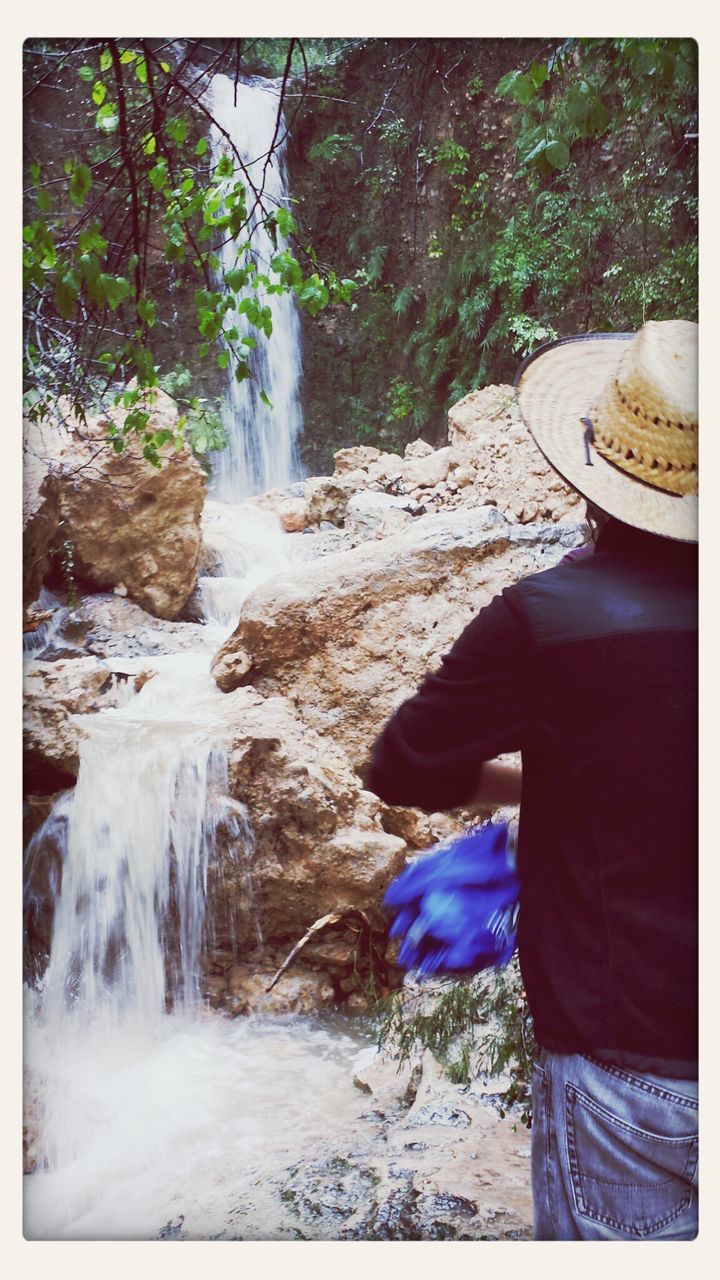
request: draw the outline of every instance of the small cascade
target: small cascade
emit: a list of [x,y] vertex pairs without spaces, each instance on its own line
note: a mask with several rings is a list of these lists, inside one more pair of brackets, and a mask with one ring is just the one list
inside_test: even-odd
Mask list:
[[[269,294],[261,288],[247,292],[272,313],[272,336],[270,340],[250,324],[241,309],[232,314],[232,323],[241,336],[258,344],[250,351],[251,378],[238,383],[230,367],[223,421],[230,443],[214,460],[214,483],[217,496],[231,503],[274,487],[285,487],[302,476],[297,447],[303,424],[298,392],[301,369],[299,318],[293,294]],[[287,206],[288,196],[283,159],[283,123],[277,133],[276,151],[268,163],[268,153],[276,134],[279,104],[277,83],[259,78],[236,84],[231,78],[218,73],[211,80],[208,105],[224,132],[211,128],[211,146],[215,162],[229,152],[228,136],[256,189],[263,187],[262,200],[267,210]],[[276,248],[262,222],[260,209],[253,210],[254,196],[248,194],[250,252],[260,272],[267,273]],[[220,249],[222,274],[238,266],[237,250],[231,238]],[[242,175],[239,164],[229,183],[233,183]],[[270,405],[260,398],[263,391]],[[278,237],[278,248],[282,248],[282,237]]]
[[[233,882],[244,886],[243,901],[232,905],[249,919],[259,946],[263,932],[254,904],[252,877],[253,834],[246,809],[229,795],[227,705],[210,672],[211,657],[236,624],[243,599],[265,578],[291,567],[278,521],[260,510],[210,502],[206,513],[207,545],[218,575],[199,580],[206,621],[198,651],[121,660],[127,674],[152,666],[154,673],[137,693],[127,678],[119,705],[76,717],[83,730],[77,786],[61,795],[26,851],[26,914],[39,951],[50,949],[46,971],[40,976],[29,957],[29,976],[34,982],[27,1019],[26,1066],[30,1080],[28,1101],[38,1120],[37,1156],[47,1173],[34,1175],[26,1206],[26,1230],[31,1238],[82,1237],[78,1223],[95,1200],[107,1134],[112,1132],[119,1181],[137,1169],[138,1147],[149,1161],[159,1158],[136,1127],[145,1111],[132,1091],[142,1087],[154,1098],[168,1062],[180,1073],[174,1087],[189,1089],[191,1073],[182,1068],[176,1045],[184,1040],[206,1066],[200,980],[202,951],[213,939],[214,922],[206,913],[208,874],[219,835],[234,865]],[[155,1100],[162,1112],[160,1134],[178,1125],[170,1081],[168,1102]],[[155,1227],[160,1230],[163,1207],[154,1205]],[[232,913],[222,924],[232,938]],[[128,1236],[137,1228],[137,1214],[129,1220]],[[115,1121],[123,1109],[127,1124]]]

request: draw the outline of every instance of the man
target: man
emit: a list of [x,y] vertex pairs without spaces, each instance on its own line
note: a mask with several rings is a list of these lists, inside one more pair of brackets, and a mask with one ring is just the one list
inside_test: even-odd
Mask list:
[[[532,1169],[536,1239],[691,1239],[697,1234],[697,716],[697,326],[683,321],[647,323],[638,334],[572,338],[544,347],[524,363],[517,378],[522,414],[543,453],[560,474],[604,514],[593,553],[527,578],[500,593],[466,628],[440,666],[392,717],[375,746],[367,785],[388,803],[428,810],[521,803],[518,849],[521,888],[518,954],[541,1054],[534,1075]],[[500,753],[522,751],[522,772],[494,760]]]

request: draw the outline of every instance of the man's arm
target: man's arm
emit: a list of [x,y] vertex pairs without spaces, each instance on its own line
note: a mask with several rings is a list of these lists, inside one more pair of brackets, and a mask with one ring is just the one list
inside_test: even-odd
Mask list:
[[428,812],[472,805],[485,808],[520,802],[520,771],[497,762],[494,757],[519,749],[527,742],[534,691],[532,640],[522,609],[510,591],[495,598],[464,630],[437,670],[426,677],[416,694],[397,709],[375,744],[370,768],[366,771],[366,786],[390,805],[413,805]]
[[520,767],[501,763],[496,761],[487,761],[480,765],[478,785],[469,806],[484,809],[495,809],[507,806],[515,806],[520,804],[522,784],[522,771]]

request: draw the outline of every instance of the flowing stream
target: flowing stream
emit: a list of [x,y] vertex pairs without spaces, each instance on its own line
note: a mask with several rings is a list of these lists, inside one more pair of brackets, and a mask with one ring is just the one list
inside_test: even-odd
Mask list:
[[[271,1191],[284,1169],[361,1111],[363,1099],[351,1086],[351,1065],[367,1044],[360,1034],[306,1019],[232,1021],[207,1009],[199,991],[200,956],[205,936],[207,875],[218,823],[232,821],[236,855],[246,867],[250,907],[252,834],[246,813],[227,793],[228,728],[223,726],[222,697],[209,672],[212,655],[236,625],[243,600],[264,578],[292,568],[286,537],[273,517],[238,502],[244,496],[297,476],[299,346],[297,318],[291,299],[273,297],[273,340],[258,349],[253,383],[233,384],[226,409],[230,445],[217,470],[217,500],[206,503],[204,541],[215,556],[216,572],[199,583],[205,626],[197,651],[124,661],[126,674],[152,665],[155,673],[136,694],[130,681],[120,705],[84,716],[79,773],[75,790],[64,793],[26,851],[30,863],[50,846],[55,851],[57,888],[49,966],[37,986],[28,989],[25,1046],[27,1108],[35,1133],[36,1170],[25,1179],[25,1235],[31,1239],[93,1239],[183,1237],[276,1238],[277,1202]],[[256,84],[239,86],[236,106],[231,80],[213,78],[213,108],[252,171],[261,166],[275,127],[277,94]],[[281,166],[277,160],[265,173],[269,200],[287,200]],[[262,387],[275,406],[270,412],[256,397]],[[269,243],[258,242],[259,262],[270,253]]]

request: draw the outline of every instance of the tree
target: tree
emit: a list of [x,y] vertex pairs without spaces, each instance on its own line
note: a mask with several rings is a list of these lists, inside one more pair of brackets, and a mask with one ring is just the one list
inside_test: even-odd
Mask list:
[[[283,112],[289,82],[299,82],[302,92],[286,129],[301,110],[308,63],[301,41],[273,42],[285,46],[275,130],[258,180],[248,172],[230,136],[213,116],[203,97],[210,75],[221,69],[238,80],[244,68],[242,41],[228,41],[217,51],[194,41],[180,48],[176,42],[107,39],[100,41],[27,42],[26,107],[51,86],[72,105],[83,90],[70,150],[28,154],[27,220],[24,229],[25,340],[24,365],[27,409],[33,419],[70,415],[82,423],[89,408],[121,407],[122,414],[108,425],[108,443],[119,453],[130,435],[140,437],[147,460],[160,466],[159,450],[174,438],[170,431],[152,432],[143,393],[171,373],[157,336],[171,323],[175,286],[195,292],[198,357],[232,370],[237,381],[250,377],[253,337],[241,336],[233,317],[239,308],[252,327],[270,337],[272,312],[260,295],[292,290],[301,306],[314,315],[331,301],[348,300],[354,285],[317,260],[311,246],[301,243],[292,211],[269,200],[265,184],[268,168],[283,138]],[[277,252],[266,266],[253,258],[253,239],[260,224],[270,233]],[[208,134],[212,126],[223,137],[222,155],[212,160]],[[219,250],[228,241],[235,247],[235,265],[222,269]],[[197,416],[209,412],[197,397],[183,402]],[[183,377],[165,383],[173,390],[183,389]],[[36,150],[37,130],[27,131]]]

